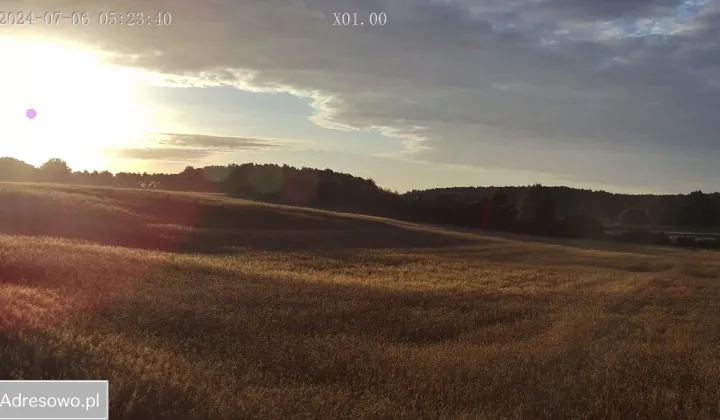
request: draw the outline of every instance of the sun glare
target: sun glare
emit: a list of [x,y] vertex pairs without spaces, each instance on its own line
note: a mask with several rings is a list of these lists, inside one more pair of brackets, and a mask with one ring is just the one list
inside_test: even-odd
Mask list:
[[140,141],[142,135],[153,130],[153,119],[140,99],[138,88],[138,74],[130,70],[104,64],[102,54],[68,45],[44,41],[7,38],[0,37],[0,48],[5,58],[0,68],[0,156],[12,156],[36,165],[52,157],[64,158],[74,169],[100,169],[106,167],[111,156],[103,155],[103,149],[128,146]]

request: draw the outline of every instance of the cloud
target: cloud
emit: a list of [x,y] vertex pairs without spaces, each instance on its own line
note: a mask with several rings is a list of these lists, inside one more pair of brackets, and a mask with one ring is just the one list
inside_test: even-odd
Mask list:
[[162,161],[196,161],[201,160],[213,154],[211,151],[200,149],[166,148],[119,148],[107,151],[117,157],[123,158],[147,160]]
[[106,152],[118,157],[125,158],[164,161],[199,161],[216,154],[227,153],[239,151],[255,151],[267,149],[275,150],[288,148],[293,145],[297,145],[301,143],[285,140],[280,140],[238,137],[228,137],[194,134],[157,133],[146,139],[146,143],[151,143],[152,147],[143,147],[121,148],[106,150]]
[[608,18],[628,16],[645,16],[650,15],[659,11],[669,11],[678,6],[678,1],[674,0],[585,0],[578,1],[568,0],[545,0],[534,6],[544,10],[548,10],[562,12],[569,12],[577,17],[584,18],[591,17],[604,18]]
[[193,134],[161,133],[156,135],[155,141],[160,145],[164,146],[181,147],[189,147],[207,149],[217,151],[232,151],[245,149],[272,148],[279,146],[278,142],[273,144],[273,140],[255,138],[239,137],[229,137]]
[[[720,93],[720,12],[717,2],[660,0],[286,0],[146,1],[77,0],[68,11],[85,9],[95,21],[102,10],[172,13],[171,26],[103,27],[96,22],[86,27],[74,27],[68,23],[55,27],[33,27],[32,32],[68,37],[114,52],[113,61],[165,74],[173,83],[204,84],[229,84],[256,91],[285,91],[309,98],[316,109],[315,122],[332,128],[380,129],[419,160],[444,163],[543,171],[548,170],[570,177],[592,177],[607,183],[644,183],[654,175],[694,178],[692,171],[703,171],[703,178],[720,179],[720,169],[713,163],[718,156]],[[334,13],[356,13],[363,26],[334,26]],[[17,6],[21,9],[56,10],[59,6],[49,0],[38,0]],[[386,25],[369,25],[370,13],[385,13]]]

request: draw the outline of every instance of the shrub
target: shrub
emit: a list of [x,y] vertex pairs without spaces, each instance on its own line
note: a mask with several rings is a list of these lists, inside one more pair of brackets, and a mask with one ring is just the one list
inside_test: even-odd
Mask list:
[[676,239],[676,245],[679,246],[686,246],[691,247],[696,245],[696,237],[681,236]]
[[536,184],[527,189],[521,198],[518,207],[518,217],[523,221],[523,225],[528,229],[539,234],[551,234],[556,230],[557,220],[555,215],[556,209],[556,201],[552,189]]
[[603,237],[604,231],[603,224],[595,218],[581,214],[574,214],[562,218],[559,225],[561,235],[566,237],[577,238],[599,239]]
[[651,243],[655,245],[671,245],[671,241],[668,235],[664,232],[654,232],[653,231],[652,236],[653,234]]
[[653,245],[670,245],[671,242],[667,234],[663,232],[652,232],[646,229],[633,229],[617,235],[616,240],[620,242]]
[[562,230],[559,222],[551,220],[550,221],[535,219],[524,219],[520,218],[515,221],[512,231],[519,233],[531,235],[550,236],[554,237],[557,236],[562,236],[561,234]]
[[650,220],[649,216],[646,210],[639,208],[628,208],[621,213],[619,217],[619,222],[624,224],[635,225],[640,225],[644,226],[649,224]]
[[720,249],[720,239],[716,238],[714,239],[701,239],[696,241],[696,245],[699,247],[711,249]]

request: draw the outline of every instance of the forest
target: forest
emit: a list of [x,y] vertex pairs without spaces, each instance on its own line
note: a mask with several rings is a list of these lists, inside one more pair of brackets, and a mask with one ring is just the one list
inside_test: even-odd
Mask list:
[[697,238],[691,234],[670,238],[669,231],[696,232],[717,232],[720,225],[720,194],[698,191],[675,195],[634,195],[561,187],[551,187],[539,185],[504,187],[458,187],[411,191],[403,194],[380,187],[374,181],[327,169],[297,168],[286,165],[243,163],[197,168],[189,166],[179,173],[147,173],[74,171],[62,159],[54,158],[37,167],[14,158],[4,157],[0,159],[0,181],[57,183],[96,186],[218,193],[251,200],[303,206],[386,217],[417,222],[538,235],[664,245],[699,246],[707,248],[720,248],[720,233],[703,238]]

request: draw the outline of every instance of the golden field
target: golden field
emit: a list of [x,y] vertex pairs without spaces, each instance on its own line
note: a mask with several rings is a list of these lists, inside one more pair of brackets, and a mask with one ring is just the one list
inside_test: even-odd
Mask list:
[[710,419],[720,419],[720,260],[717,252],[565,241],[543,242],[537,238],[449,230],[383,219],[249,202],[220,196],[152,191],[0,183],[0,379],[109,379],[112,419]]

